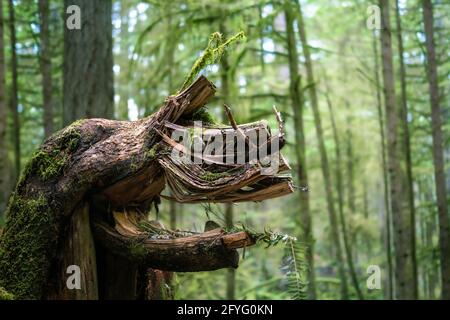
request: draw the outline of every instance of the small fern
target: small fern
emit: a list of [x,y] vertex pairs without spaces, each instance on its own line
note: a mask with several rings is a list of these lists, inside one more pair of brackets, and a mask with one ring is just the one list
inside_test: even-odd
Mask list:
[[290,238],[286,243],[285,265],[287,281],[287,290],[290,296],[294,300],[305,300],[308,296],[307,292],[308,288],[308,278],[309,266],[307,256],[307,252],[305,244]]

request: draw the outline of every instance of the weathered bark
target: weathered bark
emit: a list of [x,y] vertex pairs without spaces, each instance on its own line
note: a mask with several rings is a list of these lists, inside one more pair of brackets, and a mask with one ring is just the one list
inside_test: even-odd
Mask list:
[[411,212],[411,227],[413,228],[412,233],[412,254],[414,277],[417,287],[417,270],[416,247],[416,241],[415,224],[416,226],[415,212],[414,193],[413,184],[412,161],[410,137],[408,121],[407,85],[406,82],[406,72],[404,60],[404,54],[401,19],[399,5],[399,0],[395,0],[395,8],[397,32],[398,51],[400,68],[401,107],[401,119],[403,134],[403,142],[402,146],[404,148],[406,167],[408,194],[408,199]]
[[319,109],[312,62],[307,39],[301,7],[300,3],[296,1],[297,5],[299,34],[301,40],[303,52],[305,59],[305,65],[307,74],[308,88],[313,113],[321,163],[321,167],[324,183],[327,204],[331,230],[332,239],[335,247],[339,277],[341,281],[341,295],[342,299],[348,299],[348,290],[345,272],[343,255],[339,233],[338,223],[334,203],[331,178],[327,153],[323,136],[323,132]]
[[3,6],[3,2],[0,2],[0,220],[3,215],[4,210],[6,206],[7,197],[8,191],[6,190],[10,188],[8,188],[6,179],[7,175],[7,146],[6,141],[7,119],[7,110],[5,80],[5,71],[4,38],[4,29]]
[[[233,249],[253,245],[253,240],[244,232],[232,234],[226,234],[222,229],[216,229],[187,237],[165,240],[167,239],[147,239],[145,234],[135,234],[128,231],[121,230],[120,232],[108,226],[108,224],[97,220],[94,224],[94,233],[98,242],[105,247],[111,252],[132,262],[136,262],[141,265],[151,268],[159,269],[167,271],[184,272],[207,271],[228,267],[237,268],[239,257],[238,252]],[[136,240],[140,241],[136,245]]]
[[[298,55],[294,30],[294,19],[292,11],[292,7],[287,0],[285,11],[289,68],[290,77],[289,88],[295,128],[295,152],[297,164],[297,169],[298,183],[300,187],[307,189],[308,185],[308,178],[306,164],[305,137],[303,119],[304,105],[302,95],[300,91],[301,85],[301,79],[299,74],[298,61]],[[299,225],[301,232],[299,239],[307,245],[306,254],[309,267],[308,272],[308,294],[310,299],[316,299],[314,260],[314,241],[312,231],[312,221],[310,213],[309,196],[309,192],[299,192],[299,220],[295,222]]]
[[394,75],[392,57],[391,30],[389,18],[389,0],[380,0],[381,15],[383,27],[381,31],[382,65],[385,98],[386,120],[388,136],[387,137],[387,163],[389,172],[391,209],[393,217],[395,256],[395,265],[396,295],[398,299],[417,299],[417,285],[414,275],[414,268],[412,240],[414,236],[412,231],[414,230],[411,224],[411,212],[409,207],[407,179],[406,173],[404,167],[405,158],[402,146],[403,140],[402,126],[400,121],[401,111],[396,102]]
[[[59,261],[56,262],[55,269],[49,281],[49,289],[46,298],[50,299],[67,300],[95,300],[99,298],[98,292],[97,269],[95,246],[89,223],[90,209],[88,203],[82,203],[76,208],[75,208],[66,233],[62,240],[62,251],[63,255],[58,257]],[[72,265],[80,267],[80,289],[72,290],[67,287],[65,280],[71,275],[67,273],[67,268]]]
[[14,179],[15,181],[19,178],[21,169],[20,132],[20,123],[18,111],[18,79],[17,62],[16,41],[15,20],[14,5],[13,0],[9,0],[9,22],[10,40],[11,62],[11,71],[12,77],[11,81],[10,104],[10,108],[13,120],[13,128],[12,133],[14,148],[14,169],[15,175]]
[[427,71],[429,86],[429,93],[431,109],[431,117],[433,144],[433,151],[434,171],[438,212],[439,222],[439,238],[441,267],[442,289],[442,299],[450,299],[450,225],[447,208],[446,191],[443,152],[443,138],[442,127],[441,110],[439,98],[439,88],[437,70],[437,63],[434,40],[433,11],[431,0],[423,0],[423,14],[426,38],[427,60]]
[[52,71],[51,52],[49,28],[49,18],[50,20],[49,4],[49,0],[39,0],[40,32],[40,66],[42,78],[43,113],[43,121],[45,138],[48,138],[53,132],[53,112],[52,89]]
[[64,98],[64,108],[63,121],[66,126],[77,119],[100,117],[113,118],[113,98],[114,94],[113,79],[112,29],[111,12],[112,8],[111,0],[94,1],[88,0],[65,0],[65,9],[70,5],[79,5],[81,12],[81,30],[71,30],[64,27],[64,64],[63,68],[64,78],[63,92]]
[[374,30],[373,35],[373,45],[374,67],[374,73],[376,96],[377,113],[380,136],[381,164],[383,189],[384,209],[384,225],[383,232],[386,256],[386,261],[388,273],[386,280],[387,285],[386,288],[388,299],[393,299],[393,270],[392,261],[391,238],[391,217],[389,199],[389,191],[387,169],[386,159],[385,130],[381,97],[381,87],[379,73],[379,62],[378,57],[379,57],[377,45],[377,39]]

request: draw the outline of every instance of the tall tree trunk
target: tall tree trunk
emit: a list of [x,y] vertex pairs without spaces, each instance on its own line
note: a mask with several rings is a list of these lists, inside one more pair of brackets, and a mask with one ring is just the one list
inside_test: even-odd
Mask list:
[[14,5],[13,0],[9,0],[9,23],[10,39],[11,61],[11,65],[12,79],[11,84],[10,103],[10,107],[13,118],[13,131],[14,155],[14,160],[15,174],[14,181],[17,181],[20,175],[21,167],[20,134],[20,124],[18,110],[18,79],[17,62],[16,41],[15,20]]
[[380,137],[380,145],[382,165],[383,194],[384,204],[384,226],[386,261],[387,265],[388,275],[386,278],[387,282],[387,295],[389,300],[393,299],[393,268],[392,261],[391,238],[391,216],[389,200],[389,190],[386,158],[385,129],[381,97],[381,87],[379,73],[379,67],[377,39],[374,30],[373,35],[373,49],[375,82],[377,113],[379,123]]
[[[370,214],[370,205],[368,192],[367,183],[366,179],[364,179],[363,184],[363,210],[364,218],[368,221]],[[372,244],[369,237],[367,235],[364,235],[366,250],[367,257],[367,261],[370,261],[372,257]]]
[[[337,190],[338,198],[338,207],[339,217],[343,238],[344,248],[347,260],[347,263],[352,281],[358,297],[361,301],[364,297],[358,283],[357,275],[355,270],[350,242],[348,238],[348,234],[347,225],[344,214],[344,204],[342,169],[342,159],[341,154],[339,137],[335,120],[332,104],[328,94],[326,94],[327,104],[329,109],[332,127],[333,137],[335,145],[336,169],[336,181],[335,185]],[[349,192],[349,201],[350,197],[354,197],[354,192]],[[354,210],[350,209],[350,214],[354,214]]]
[[[230,103],[230,96],[231,98],[230,89],[231,82],[230,79],[230,68],[228,60],[227,54],[224,54],[220,61],[221,73],[221,90],[224,102],[226,103]],[[227,279],[226,300],[235,300],[235,293],[236,271],[232,268],[228,268],[227,273]],[[233,225],[233,203],[230,202],[225,204],[225,223],[227,228],[231,228]],[[219,27],[223,36],[226,37],[226,29],[225,25],[222,20]],[[224,114],[224,120],[226,117]]]
[[[308,184],[308,178],[306,166],[305,145],[305,139],[303,117],[304,105],[301,91],[301,79],[299,74],[297,45],[294,30],[294,20],[292,11],[292,7],[288,1],[286,1],[285,15],[286,21],[287,40],[290,80],[289,85],[290,97],[292,105],[293,116],[295,127],[295,151],[297,166],[298,183],[300,187],[307,188]],[[297,221],[301,231],[299,239],[307,245],[306,254],[309,266],[308,279],[308,294],[310,299],[316,299],[315,277],[314,264],[314,242],[312,230],[312,221],[310,213],[309,192],[298,192],[299,200],[299,220]]]
[[[125,74],[124,71],[129,62],[128,55],[129,45],[128,41],[129,37],[128,30],[129,25],[128,22],[128,10],[127,3],[123,1],[118,1],[120,6],[120,17],[121,21],[120,30],[120,57],[122,64],[123,68],[121,68],[121,77],[129,77],[129,74]],[[120,98],[118,109],[118,113],[119,119],[128,120],[129,116],[128,107],[128,100],[130,92],[130,88],[127,79],[122,79],[123,81],[117,89],[121,91],[119,92]]]
[[[114,109],[113,100],[113,81],[112,32],[112,5],[111,0],[94,1],[86,0],[78,0],[72,1],[66,0],[64,8],[74,4],[79,6],[81,11],[81,30],[72,30],[64,28],[63,105],[63,123],[67,125],[79,119],[96,117],[101,118],[112,118]],[[111,298],[117,298],[118,293],[114,289],[114,279],[118,283],[125,277],[132,278],[136,273],[115,270],[111,263],[103,262],[116,258],[113,254],[104,251],[101,247],[96,248],[90,245],[81,250],[74,250],[72,260],[78,261],[82,264],[87,264],[89,257],[96,256],[103,273],[99,274],[102,285],[97,284],[97,277],[96,272],[92,272],[91,277],[87,282],[96,282],[93,286],[97,292],[81,296],[76,298],[85,299],[100,297]],[[78,238],[87,233],[92,238],[88,219],[84,219],[82,214],[75,214],[71,223],[70,233],[65,240],[65,246],[69,246],[72,239]],[[122,296],[127,298],[133,294],[127,292],[122,292]],[[58,291],[58,297],[62,298],[66,296]],[[111,291],[110,295],[103,293]],[[66,266],[60,265],[63,270]],[[87,210],[93,210],[88,206]],[[122,277],[118,275],[119,271]]]
[[[353,139],[351,130],[352,126],[352,118],[350,109],[348,101],[346,100],[347,109],[349,112],[347,119],[347,126],[346,133],[347,139],[346,143],[347,159],[347,174],[348,186],[347,199],[349,211],[349,215],[352,216],[356,213],[355,197],[354,174],[354,168],[353,143]],[[351,278],[359,299],[364,299],[362,292],[359,286],[356,271],[354,265],[352,249],[349,243],[346,252],[350,270]],[[357,254],[357,244],[355,239],[354,243],[355,257]],[[349,235],[356,239],[357,235],[355,230],[355,235]]]
[[439,102],[439,94],[437,68],[437,63],[435,51],[433,19],[433,8],[430,0],[423,0],[423,14],[426,38],[427,60],[427,69],[431,110],[432,133],[433,141],[433,150],[434,170],[439,222],[439,238],[441,266],[442,290],[442,299],[450,299],[450,226],[447,208],[446,191],[443,152],[443,142],[441,116],[441,110]]
[[7,106],[6,102],[5,79],[5,71],[4,38],[4,31],[3,6],[3,2],[0,2],[0,220],[3,215],[4,210],[6,206],[7,197],[6,197],[8,188],[6,179],[7,175],[7,147],[6,140],[7,118]]
[[49,0],[39,0],[40,32],[40,64],[42,79],[43,110],[43,120],[45,137],[48,138],[53,132],[53,113],[52,90],[52,67],[51,56],[49,26],[50,11],[49,10]]
[[417,299],[417,284],[414,275],[414,266],[412,240],[414,236],[412,231],[414,230],[411,224],[411,212],[409,207],[408,192],[407,175],[405,171],[405,159],[402,145],[403,141],[403,135],[401,121],[401,109],[396,105],[395,86],[392,57],[391,30],[390,23],[389,4],[389,0],[380,0],[381,14],[383,26],[381,33],[381,38],[383,70],[387,131],[387,161],[389,173],[391,209],[393,217],[395,255],[395,263],[396,295],[398,299]]
[[76,120],[83,118],[93,118],[97,117],[112,118],[113,114],[113,98],[114,94],[113,81],[112,26],[112,7],[111,0],[94,1],[88,0],[65,0],[65,9],[70,5],[78,5],[81,10],[81,30],[74,30],[64,29],[64,83],[63,87],[64,101],[64,126]]
[[[403,128],[403,142],[406,164],[406,171],[407,175],[409,203],[411,212],[411,226],[415,231],[415,211],[413,181],[411,147],[408,120],[408,112],[406,78],[406,72],[404,60],[404,54],[401,19],[399,5],[399,0],[396,0],[395,6],[397,33],[398,51],[400,67],[401,101],[401,120]],[[414,278],[417,282],[417,270],[416,247],[416,238],[414,230],[412,233],[412,252],[414,264],[413,263],[414,271]]]
[[[166,27],[169,38],[166,42],[166,49],[165,47],[167,62],[167,82],[168,94],[170,95],[175,93],[176,88],[174,87],[173,70],[175,55],[174,57],[176,40],[173,37],[173,31],[174,27],[172,22],[172,18],[171,5],[167,5],[167,22]],[[177,221],[177,207],[181,206],[181,204],[176,204],[176,201],[171,201],[169,205],[170,227],[173,231],[176,227]]]
[[304,22],[300,2],[297,2],[298,20],[298,27],[304,55],[309,89],[310,99],[313,112],[316,131],[319,147],[319,151],[321,162],[322,173],[325,187],[326,197],[331,228],[332,237],[336,251],[338,269],[341,282],[341,295],[342,299],[348,299],[348,291],[344,265],[344,260],[340,240],[338,224],[337,218],[333,201],[332,186],[328,160],[327,153],[325,146],[317,96],[312,63],[304,25]]

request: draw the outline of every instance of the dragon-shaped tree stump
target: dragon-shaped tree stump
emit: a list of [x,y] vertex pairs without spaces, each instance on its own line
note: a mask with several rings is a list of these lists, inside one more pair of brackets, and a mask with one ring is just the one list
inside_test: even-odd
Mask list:
[[[166,230],[155,222],[149,221],[147,214],[153,206],[158,207],[161,197],[184,203],[259,201],[284,195],[293,192],[291,177],[277,174],[290,168],[280,153],[280,168],[271,175],[262,175],[262,166],[248,163],[228,165],[216,159],[188,164],[174,161],[170,155],[173,148],[186,152],[183,146],[169,137],[174,129],[191,130],[193,121],[203,120],[203,134],[216,135],[230,133],[245,135],[252,131],[271,132],[264,121],[237,126],[229,112],[231,126],[212,124],[204,107],[215,93],[215,86],[204,77],[200,77],[184,91],[168,98],[161,108],[151,116],[135,121],[118,121],[102,119],[79,120],[47,139],[28,163],[9,202],[6,225],[0,240],[0,294],[18,299],[138,299],[161,298],[160,283],[170,280],[171,272],[189,272],[213,270],[228,267],[237,267],[239,258],[236,249],[252,245],[254,241],[252,235],[244,231],[231,232],[218,227],[201,233]],[[67,266],[78,265],[81,271],[81,290],[71,290],[66,286]],[[170,198],[161,194],[167,184],[171,190]],[[279,139],[282,146],[284,135],[280,134],[270,139]]]

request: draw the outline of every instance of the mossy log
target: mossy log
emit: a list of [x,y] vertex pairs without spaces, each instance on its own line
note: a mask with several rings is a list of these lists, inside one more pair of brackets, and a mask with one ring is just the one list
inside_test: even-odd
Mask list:
[[[205,166],[186,168],[177,167],[166,154],[173,145],[167,138],[171,130],[170,125],[188,125],[194,120],[210,120],[200,110],[215,94],[215,86],[204,77],[200,77],[189,87],[175,96],[171,96],[156,113],[146,118],[135,121],[118,121],[102,119],[87,119],[78,121],[47,139],[28,163],[10,199],[6,215],[6,226],[0,240],[0,288],[19,299],[70,298],[61,286],[65,264],[75,264],[66,253],[67,245],[80,255],[84,249],[90,258],[99,256],[104,249],[110,254],[117,254],[136,266],[137,272],[131,281],[148,277],[145,270],[152,268],[174,271],[195,271],[237,266],[238,258],[235,249],[252,244],[251,237],[241,234],[235,239],[221,230],[216,230],[199,235],[172,240],[145,240],[146,234],[133,235],[117,232],[117,222],[112,215],[113,211],[133,210],[137,212],[147,212],[152,206],[159,204],[161,194],[167,183],[174,191],[176,201],[187,202],[210,201],[220,202],[241,201],[258,201],[292,192],[292,180],[288,177],[262,176],[256,167],[245,165],[233,168],[228,176],[218,179],[205,176]],[[77,240],[75,233],[84,233],[90,238],[90,228],[94,231],[95,247],[91,244],[72,243]],[[75,228],[76,222],[74,215],[81,206],[84,213],[83,227]],[[91,279],[95,277],[95,263],[86,263]],[[97,298],[99,293],[89,292],[78,298]],[[102,291],[101,284],[90,284],[91,291]],[[193,173],[187,176],[179,170],[189,170]],[[288,169],[287,163],[283,160],[282,170]],[[224,130],[235,130],[227,126]],[[184,192],[190,188],[191,194]]]

